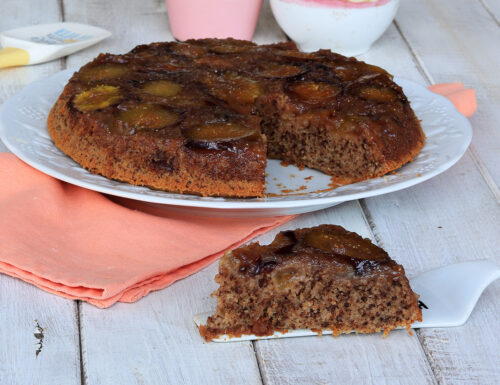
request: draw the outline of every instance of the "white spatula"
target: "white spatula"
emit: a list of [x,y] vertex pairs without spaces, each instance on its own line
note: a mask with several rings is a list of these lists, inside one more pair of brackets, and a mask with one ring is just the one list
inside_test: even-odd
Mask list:
[[[409,280],[413,291],[420,295],[419,305],[422,309],[422,317],[423,321],[412,324],[411,328],[440,327],[451,327],[463,325],[467,321],[481,294],[489,284],[500,277],[500,268],[494,263],[488,260],[480,260],[454,264],[425,272]],[[211,341],[218,342],[239,341],[263,339],[314,336],[319,333],[304,329],[297,329],[284,333],[277,332],[270,336],[260,337],[253,335],[246,335],[230,338],[226,334]],[[205,313],[194,316],[194,320],[197,326],[205,324],[208,317],[212,313]],[[331,330],[324,330],[322,334],[332,334]]]
[[107,37],[112,36],[110,32],[101,28],[83,24],[68,22],[61,23],[41,24],[9,30],[0,33],[0,44],[4,47],[0,51],[0,68],[14,66],[35,64],[50,61],[65,56],[99,42]]

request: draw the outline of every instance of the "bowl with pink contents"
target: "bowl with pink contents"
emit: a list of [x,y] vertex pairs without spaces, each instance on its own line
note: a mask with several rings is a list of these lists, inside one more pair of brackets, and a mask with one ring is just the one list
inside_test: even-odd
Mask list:
[[371,46],[388,28],[395,16],[399,5],[399,0],[271,0],[271,7],[278,24],[289,37],[296,42],[300,49],[307,52],[315,51],[319,49],[328,49],[347,56],[354,56],[366,52]]

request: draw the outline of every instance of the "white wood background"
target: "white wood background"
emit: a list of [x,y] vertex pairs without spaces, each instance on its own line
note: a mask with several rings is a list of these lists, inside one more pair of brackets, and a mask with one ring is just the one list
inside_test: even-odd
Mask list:
[[[487,288],[467,324],[459,328],[421,329],[411,336],[404,331],[394,331],[385,340],[378,335],[303,338],[222,344],[204,343],[193,325],[192,314],[213,310],[215,303],[209,296],[216,286],[213,280],[217,267],[213,264],[202,271],[134,304],[118,304],[105,311],[84,303],[62,299],[4,275],[0,276],[0,385],[48,384],[306,384],[500,384],[500,281]],[[360,59],[382,66],[392,73],[424,84],[459,81],[477,90],[479,109],[472,119],[474,134],[471,147],[460,161],[444,174],[412,188],[387,195],[346,203],[333,208],[302,216],[260,237],[259,241],[268,242],[279,230],[333,222],[373,239],[404,265],[409,276],[453,262],[489,258],[500,264],[499,154],[500,150],[500,0],[403,0],[396,20],[383,37]],[[127,51],[138,44],[172,39],[164,2],[160,0],[46,0],[0,0],[0,30],[33,24],[66,20],[94,24],[113,31],[113,37],[95,46],[66,58],[37,66],[0,70],[0,104],[29,83],[67,68],[78,67],[104,51],[118,53]],[[254,40],[261,43],[287,39],[277,25],[265,0]],[[6,150],[0,141],[0,151]]]

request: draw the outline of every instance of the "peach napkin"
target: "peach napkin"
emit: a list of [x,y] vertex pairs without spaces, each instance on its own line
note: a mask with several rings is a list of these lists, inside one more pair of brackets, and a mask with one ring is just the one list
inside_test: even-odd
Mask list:
[[134,302],[154,290],[161,289],[199,270],[214,261],[225,251],[290,220],[292,217],[234,219],[199,217],[171,213],[161,217],[130,209],[112,202],[99,193],[59,181],[32,168],[10,153],[0,153],[0,272],[19,278],[49,292],[68,298],[85,300],[99,307],[108,307],[117,302]]
[[458,111],[467,117],[471,117],[476,110],[477,109],[476,94],[474,89],[469,89],[465,88],[461,81],[456,83],[445,83],[435,84],[427,87],[432,91],[446,97],[454,104]]
[[[223,252],[288,221],[293,217],[229,219],[191,216],[166,211],[160,216],[124,207],[111,201],[99,193],[62,182],[33,169],[10,153],[0,153],[0,272],[19,278],[49,292],[71,299],[81,299],[102,308],[108,307],[117,302],[134,302],[154,290],[165,288],[177,280],[194,273],[217,259]],[[461,83],[429,86],[432,91],[448,96],[459,110],[469,117],[476,108],[474,90],[465,90]]]

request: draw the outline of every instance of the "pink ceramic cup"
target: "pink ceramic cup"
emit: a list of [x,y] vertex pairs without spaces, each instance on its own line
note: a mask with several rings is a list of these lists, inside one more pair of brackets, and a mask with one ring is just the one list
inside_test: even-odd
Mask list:
[[262,0],[166,0],[168,15],[172,32],[175,38],[182,41],[192,38],[226,38],[231,37],[236,39],[251,40],[254,32],[262,3]]

